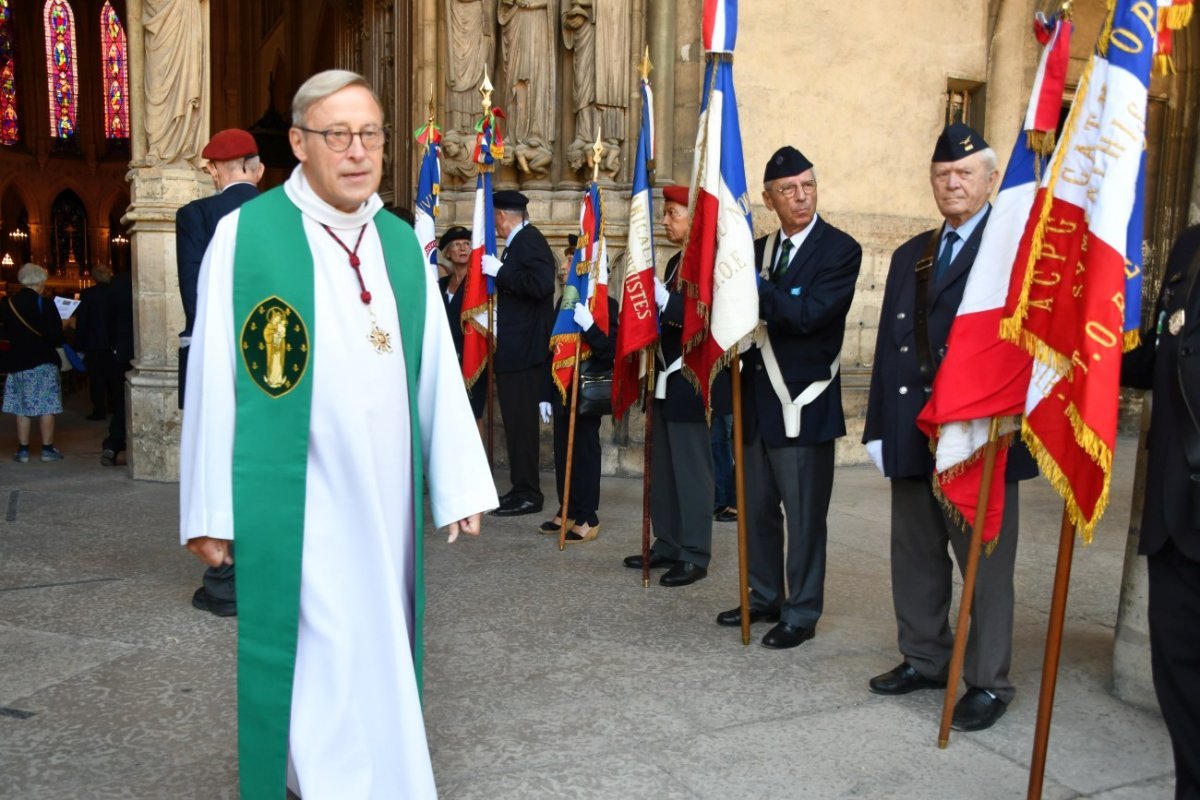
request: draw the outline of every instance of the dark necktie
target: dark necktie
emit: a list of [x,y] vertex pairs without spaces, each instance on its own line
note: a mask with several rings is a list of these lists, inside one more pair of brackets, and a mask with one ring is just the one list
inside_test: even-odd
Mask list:
[[943,246],[935,266],[934,275],[934,282],[939,282],[948,269],[953,259],[953,247],[960,239],[959,235],[953,231],[948,231],[943,238]]
[[773,279],[777,279],[785,273],[790,265],[790,258],[793,247],[793,244],[790,238],[785,238],[782,243],[780,249],[780,254],[775,266],[773,273]]

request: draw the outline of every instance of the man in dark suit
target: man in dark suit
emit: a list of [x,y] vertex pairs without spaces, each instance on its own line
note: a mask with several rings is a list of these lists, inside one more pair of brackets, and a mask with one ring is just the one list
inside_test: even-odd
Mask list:
[[1200,635],[1200,477],[1200,332],[1200,225],[1187,229],[1177,241],[1169,257],[1154,317],[1155,327],[1143,333],[1141,346],[1125,356],[1122,367],[1122,383],[1153,391],[1144,502],[1138,551],[1147,557],[1149,584],[1148,612],[1153,677],[1159,704],[1173,744],[1177,800],[1200,798]]
[[493,357],[496,391],[504,425],[512,488],[500,497],[500,506],[490,513],[499,516],[514,516],[541,512],[544,499],[540,487],[539,456],[539,408],[549,351],[549,341],[552,322],[556,260],[548,243],[539,230],[528,222],[527,198],[519,192],[508,190],[494,193],[493,204],[497,236],[505,239],[505,251],[500,259],[485,254],[482,267],[484,274],[493,277],[497,293],[496,328],[496,351]]
[[[759,316],[762,323],[755,336],[756,345],[743,356],[743,453],[746,491],[751,620],[779,620],[760,642],[767,648],[793,648],[812,638],[822,612],[827,538],[826,516],[832,490],[835,439],[846,434],[838,375],[845,325],[861,264],[861,246],[852,238],[817,215],[817,178],[811,161],[790,145],[775,152],[764,171],[764,203],[779,217],[780,229],[754,243],[759,270]],[[738,608],[718,614],[717,624],[740,627],[742,610]]]
[[[891,481],[891,577],[899,647],[904,659],[896,668],[870,679],[869,688],[874,693],[892,695],[945,686],[953,641],[948,619],[953,590],[952,565],[947,553],[948,542],[961,569],[965,564],[970,540],[936,500],[931,485],[934,463],[927,437],[916,427],[916,418],[925,404],[990,214],[989,196],[999,178],[995,154],[979,134],[959,122],[946,127],[937,142],[931,163],[931,185],[944,225],[911,238],[892,257],[881,311],[863,441],[877,466]],[[953,725],[959,731],[987,729],[1003,714],[1015,691],[1008,677],[1012,651],[1013,579],[1019,516],[1017,482],[1037,475],[1036,466],[1024,447],[1014,443],[1007,462],[1004,518],[995,550],[980,562],[963,674],[968,690],[955,707]]]
[[115,407],[115,398],[110,395],[110,377],[115,369],[112,331],[113,327],[109,311],[113,271],[106,265],[98,265],[91,271],[96,283],[82,292],[75,316],[76,323],[75,348],[83,353],[87,372],[92,409],[87,420],[105,420],[110,409]]
[[[183,408],[188,351],[195,317],[199,274],[203,257],[219,221],[227,214],[258,195],[257,185],[264,171],[253,136],[242,129],[225,129],[214,135],[201,154],[208,162],[206,167],[217,189],[217,194],[188,203],[177,211],[176,222],[178,281],[185,314],[185,330],[180,334],[178,407]],[[219,616],[236,616],[234,566],[230,564],[218,568],[210,567],[205,570],[203,584],[193,595],[192,606]]]
[[[661,331],[658,350],[657,383],[652,415],[651,516],[655,537],[650,556],[650,568],[670,567],[660,579],[661,586],[674,587],[688,585],[705,577],[711,557],[713,516],[711,510],[714,487],[714,472],[710,436],[703,399],[681,371],[684,295],[680,280],[681,253],[677,253],[668,261],[663,282],[655,278],[655,298],[660,310]],[[669,242],[682,246],[689,228],[687,185],[664,187],[663,227]],[[729,413],[729,387],[727,373],[721,373],[713,385],[714,419]],[[625,567],[642,570],[643,560],[640,554],[624,558]]]

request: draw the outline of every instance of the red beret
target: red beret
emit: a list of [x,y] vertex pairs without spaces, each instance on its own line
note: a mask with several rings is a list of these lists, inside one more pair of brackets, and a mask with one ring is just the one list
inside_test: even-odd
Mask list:
[[676,203],[686,207],[689,203],[689,187],[680,185],[672,185],[663,187],[663,196],[666,201]]
[[228,161],[258,155],[258,147],[252,135],[244,130],[235,128],[222,130],[214,135],[201,153],[204,158],[213,161]]

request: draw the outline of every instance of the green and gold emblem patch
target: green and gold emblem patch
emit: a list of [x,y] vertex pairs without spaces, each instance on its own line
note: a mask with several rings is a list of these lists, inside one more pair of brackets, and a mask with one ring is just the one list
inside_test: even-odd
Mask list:
[[290,392],[302,379],[306,371],[310,353],[308,329],[299,314],[288,303],[276,296],[272,296],[259,303],[249,315],[242,328],[239,345],[247,371],[256,385],[271,397],[278,398]]

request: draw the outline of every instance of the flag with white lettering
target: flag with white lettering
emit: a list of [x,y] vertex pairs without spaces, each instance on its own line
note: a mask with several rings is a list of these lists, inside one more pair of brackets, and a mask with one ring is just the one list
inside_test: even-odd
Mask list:
[[428,124],[416,132],[416,141],[425,146],[419,173],[414,216],[414,230],[432,271],[437,276],[438,256],[435,222],[438,213],[440,186],[440,150],[441,132],[431,119]]

